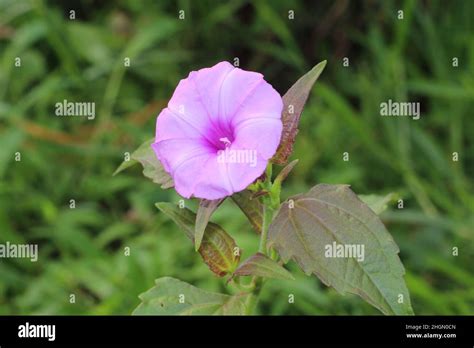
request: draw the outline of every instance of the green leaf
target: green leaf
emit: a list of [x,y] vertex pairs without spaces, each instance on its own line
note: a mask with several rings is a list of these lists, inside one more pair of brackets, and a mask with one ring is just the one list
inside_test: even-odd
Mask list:
[[255,231],[259,234],[261,234],[263,221],[263,206],[258,198],[252,198],[253,194],[250,190],[245,190],[237,193],[234,193],[231,197],[232,199],[247,217]]
[[[237,266],[240,260],[240,252],[235,252],[239,250],[233,238],[218,225],[211,222],[207,224],[200,248],[198,250],[204,261],[208,266],[212,272],[221,277],[229,273],[233,273]],[[196,215],[190,210],[186,208],[180,208],[174,204],[161,202],[156,204],[159,210],[171,218],[184,232],[193,242],[194,240]]]
[[143,175],[148,178],[152,180],[153,182],[161,185],[161,188],[165,189],[173,187],[174,185],[173,181],[169,174],[165,171],[162,165],[151,147],[152,142],[153,143],[154,139],[150,139],[142,144],[132,153],[130,157],[130,161],[124,161],[116,170],[113,175],[115,175],[119,173],[125,169],[137,163],[141,163],[143,167]]
[[118,174],[124,170],[138,163],[138,161],[131,158],[130,159],[129,161],[125,161],[125,159],[115,171],[113,174],[113,176],[117,175]]
[[241,315],[245,314],[245,301],[246,295],[239,295],[231,296],[223,294],[206,291],[193,286],[187,283],[171,277],[164,277],[156,280],[154,287],[139,296],[142,302],[134,311],[132,315]]
[[[327,286],[332,286],[341,293],[348,292],[356,294],[386,314],[413,314],[409,294],[403,277],[405,270],[398,256],[399,249],[391,236],[376,214],[354,194],[347,185],[334,185],[320,184],[312,188],[308,193],[296,195],[283,203],[269,229],[268,244],[279,252],[284,262],[292,259],[297,262],[306,274],[316,274]],[[347,247],[346,254],[328,254],[328,250],[335,246],[337,250]],[[352,255],[347,252],[352,251]],[[397,302],[402,299],[402,303]]]
[[274,184],[277,183],[281,186],[282,182],[286,179],[289,174],[293,169],[299,161],[298,159],[295,159],[283,168],[277,176],[274,181]]
[[289,280],[295,280],[291,273],[274,261],[265,255],[261,253],[257,253],[249,258],[241,264],[233,274],[233,276],[257,276],[261,277],[278,279]]
[[195,228],[195,235],[194,239],[195,247],[196,252],[200,247],[205,230],[211,216],[214,212],[225,199],[211,200],[201,199],[198,207]]
[[396,198],[395,194],[391,193],[387,194],[388,195],[382,196],[373,194],[367,195],[358,195],[359,199],[360,199],[365,203],[378,215],[379,215],[384,211],[387,209],[389,203],[391,203]]
[[281,188],[282,183],[286,178],[299,161],[300,160],[296,159],[291,162],[284,167],[277,176],[274,181],[271,189],[272,193],[271,196],[272,198],[271,205],[273,209],[277,209],[280,204]]
[[319,63],[297,81],[286,93],[283,97],[283,105],[284,103],[282,114],[283,130],[280,144],[275,155],[272,159],[272,162],[278,164],[283,165],[287,163],[289,157],[293,151],[293,145],[297,134],[300,117],[310,92],[314,84],[326,66],[326,60]]

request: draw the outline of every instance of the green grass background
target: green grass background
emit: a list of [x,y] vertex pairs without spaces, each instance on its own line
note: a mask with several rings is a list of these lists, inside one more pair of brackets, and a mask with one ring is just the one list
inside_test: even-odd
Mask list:
[[[242,68],[261,72],[281,94],[316,63],[327,58],[328,64],[311,95],[303,115],[294,156],[301,159],[283,189],[283,196],[305,191],[317,183],[348,183],[359,194],[394,192],[405,200],[402,211],[394,206],[381,216],[398,244],[416,314],[474,314],[474,118],[472,112],[474,105],[474,3],[469,1],[229,1],[54,1],[0,0],[0,243],[39,243],[40,259],[35,263],[20,259],[0,259],[0,314],[129,314],[139,304],[138,295],[153,286],[153,279],[170,275],[209,290],[226,291],[224,282],[214,276],[201,261],[186,236],[153,206],[158,201],[178,201],[179,197],[171,191],[164,191],[143,177],[138,166],[112,177],[123,156],[154,135],[155,117],[166,104],[179,80],[193,70],[238,57]],[[263,314],[379,314],[355,295],[341,296],[314,277],[307,277],[293,264],[288,264],[298,280],[267,282],[258,311]],[[241,212],[229,201],[214,215],[214,220],[224,226],[244,251],[243,259],[257,250],[257,238]],[[380,117],[379,104],[387,99],[421,102],[421,119]],[[96,119],[55,117],[54,104],[63,100],[96,102]],[[124,68],[123,57],[131,58],[131,67]],[[350,59],[350,67],[342,67],[343,56]],[[341,159],[345,150],[351,155],[348,163]],[[69,10],[76,10],[76,20],[69,20]],[[178,20],[178,10],[185,10],[185,20]],[[459,152],[459,162],[452,162],[452,152]],[[69,209],[69,199],[76,199],[76,209]],[[21,68],[14,67],[15,57],[21,57]],[[459,67],[452,67],[452,57],[459,58]],[[452,256],[452,247],[459,247],[459,256]],[[403,21],[396,18],[400,8],[404,11]],[[290,293],[295,295],[294,305],[287,302]],[[69,303],[70,294],[76,294],[76,304]],[[21,152],[21,162],[14,161],[16,151]],[[294,10],[295,20],[288,20],[289,10]],[[130,247],[131,256],[124,256],[124,247]]]

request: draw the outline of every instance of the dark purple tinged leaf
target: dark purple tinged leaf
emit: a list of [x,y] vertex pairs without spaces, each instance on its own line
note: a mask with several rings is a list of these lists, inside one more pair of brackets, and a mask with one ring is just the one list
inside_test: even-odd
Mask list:
[[263,206],[258,198],[253,198],[254,193],[248,190],[245,190],[234,194],[231,196],[232,200],[237,204],[242,211],[247,217],[254,229],[258,234],[261,234],[263,221]]
[[294,277],[284,268],[276,262],[265,255],[261,253],[257,253],[246,260],[239,266],[233,274],[232,277],[239,276],[257,276],[261,277],[279,279],[290,280],[294,280]]
[[[237,266],[240,260],[240,252],[236,255],[235,251],[237,246],[233,238],[218,225],[211,222],[207,224],[200,248],[198,250],[201,256],[212,272],[221,277],[229,273],[233,273]],[[196,214],[186,208],[180,208],[174,204],[161,202],[156,204],[157,208],[172,219],[183,231],[191,241],[194,241]]]
[[[268,246],[276,249],[285,263],[292,259],[308,274],[313,273],[327,285],[342,293],[349,292],[360,296],[385,314],[413,314],[408,291],[403,277],[405,270],[398,256],[399,249],[392,237],[374,211],[361,201],[348,185],[337,185],[319,184],[306,193],[297,195],[284,202],[270,226],[268,237]],[[361,261],[352,257],[326,257],[326,247],[335,243],[342,245],[364,245],[364,255]],[[403,303],[398,302],[399,295],[403,295]]]
[[194,239],[195,245],[195,249],[196,251],[200,248],[206,227],[209,221],[211,216],[214,212],[220,205],[225,199],[209,200],[201,199],[198,207],[195,228],[195,235]]
[[276,164],[283,165],[287,163],[289,158],[293,151],[293,146],[297,134],[300,117],[310,92],[314,84],[326,66],[326,60],[319,63],[297,81],[286,93],[283,97],[283,105],[282,117],[283,129],[280,144],[275,155],[273,157],[271,161]]

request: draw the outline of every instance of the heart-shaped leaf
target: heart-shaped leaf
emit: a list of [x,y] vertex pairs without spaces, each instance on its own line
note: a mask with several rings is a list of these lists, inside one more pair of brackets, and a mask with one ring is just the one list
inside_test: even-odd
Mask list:
[[198,207],[195,228],[195,235],[194,239],[195,247],[196,252],[200,247],[205,230],[211,216],[214,212],[225,199],[211,200],[201,199]]
[[284,202],[269,229],[268,244],[278,251],[284,262],[292,259],[297,262],[306,274],[315,273],[327,286],[332,286],[341,293],[348,292],[356,294],[386,314],[412,314],[409,293],[403,278],[404,268],[398,256],[399,249],[381,221],[375,213],[353,193],[347,185],[333,185],[321,184],[314,187],[307,193],[295,196]]
[[131,155],[129,161],[124,161],[116,170],[113,175],[115,175],[119,173],[125,169],[137,163],[141,163],[143,167],[143,175],[148,178],[152,180],[153,182],[161,185],[161,188],[166,189],[175,186],[171,177],[164,169],[162,165],[151,147],[152,142],[153,143],[154,139],[150,139],[138,147]]
[[[208,266],[212,272],[221,277],[229,273],[232,274],[236,268],[240,260],[240,251],[232,237],[217,224],[211,222],[207,224],[200,248],[198,250],[204,261]],[[159,210],[171,218],[184,232],[194,242],[196,214],[186,208],[181,208],[174,204],[161,202],[156,204]]]
[[283,97],[283,107],[282,116],[283,130],[280,144],[275,155],[274,155],[271,162],[282,165],[287,163],[289,157],[293,151],[293,145],[297,134],[300,117],[310,92],[314,84],[326,66],[326,61],[321,61],[307,73],[300,78],[286,93]]
[[171,277],[163,277],[155,281],[155,286],[146,292],[140,295],[141,303],[134,311],[132,315],[241,315],[245,314],[245,301],[246,295],[241,295],[231,296],[223,294],[206,291],[193,286],[187,283]]
[[261,277],[278,279],[289,280],[294,280],[294,277],[287,270],[271,259],[265,255],[261,253],[257,253],[246,260],[241,264],[233,274],[233,276],[257,276]]
[[245,190],[237,193],[234,193],[231,197],[232,199],[247,217],[254,229],[260,235],[262,230],[263,216],[263,206],[258,197],[253,197],[253,193],[249,190]]

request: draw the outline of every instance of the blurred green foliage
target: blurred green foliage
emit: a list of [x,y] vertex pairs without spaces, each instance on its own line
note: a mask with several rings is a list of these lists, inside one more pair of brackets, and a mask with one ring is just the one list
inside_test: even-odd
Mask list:
[[[469,1],[306,1],[110,1],[88,0],[78,1],[0,0],[0,243],[39,243],[40,255],[36,264],[24,259],[0,259],[0,314],[129,314],[139,304],[138,295],[153,286],[153,279],[169,275],[209,290],[226,291],[224,281],[216,278],[201,261],[192,244],[171,221],[156,210],[154,202],[179,200],[172,190],[164,191],[141,176],[138,166],[112,178],[112,174],[125,155],[154,134],[155,117],[166,104],[179,80],[193,70],[238,57],[243,69],[259,71],[282,94],[315,63],[327,58],[328,64],[311,95],[303,116],[294,156],[300,160],[283,191],[283,197],[306,190],[317,183],[348,183],[359,194],[394,192],[404,199],[404,210],[393,207],[381,216],[399,245],[416,314],[474,314],[474,191],[473,187],[474,159],[474,32],[473,27],[474,3]],[[373,314],[379,313],[355,296],[341,296],[290,264],[297,281],[269,281],[264,289],[259,311],[263,314]],[[247,258],[257,250],[258,240],[242,213],[228,200],[213,217],[235,238]],[[421,119],[380,117],[379,104],[385,100],[421,101]],[[55,117],[54,104],[63,100],[96,102],[96,119]],[[341,160],[345,151],[350,153],[350,162]],[[452,152],[459,152],[459,162],[452,161]],[[130,57],[131,67],[124,67],[124,57]],[[343,57],[349,57],[350,67],[343,67]],[[452,66],[453,56],[459,58],[459,67]],[[70,199],[76,200],[76,209],[69,209]],[[287,302],[290,293],[295,295],[294,305]],[[76,294],[76,304],[69,303],[70,294]],[[15,57],[21,57],[21,67],[15,67]],[[70,10],[75,10],[76,20],[69,19]],[[453,247],[459,248],[459,256],[452,256]],[[184,10],[185,20],[178,19],[179,11]],[[15,152],[21,152],[21,161],[15,161]],[[125,247],[130,247],[131,256],[124,256]],[[288,19],[289,10],[294,10],[294,20]],[[396,18],[400,9],[404,11],[402,20]]]

